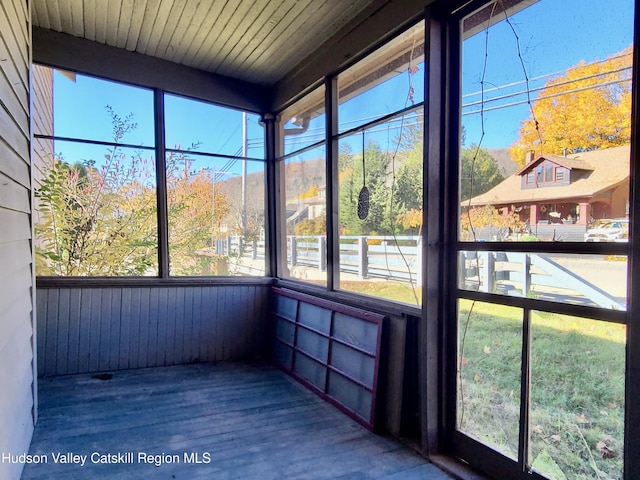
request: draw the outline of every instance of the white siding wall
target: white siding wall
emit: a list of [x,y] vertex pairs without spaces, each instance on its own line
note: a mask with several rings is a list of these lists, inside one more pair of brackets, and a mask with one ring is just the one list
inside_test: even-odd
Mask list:
[[[33,400],[32,297],[33,289],[30,216],[29,117],[29,47],[30,40],[28,8],[26,0],[0,0],[0,453],[11,453],[18,454],[27,452],[33,430]],[[20,478],[23,465],[0,462],[0,479],[12,480]]]

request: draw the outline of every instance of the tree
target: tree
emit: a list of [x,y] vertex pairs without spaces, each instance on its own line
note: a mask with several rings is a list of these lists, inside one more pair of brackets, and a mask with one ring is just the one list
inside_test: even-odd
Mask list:
[[323,214],[313,219],[306,219],[296,224],[294,228],[295,235],[305,236],[320,235],[326,235],[326,216],[327,215]]
[[[386,181],[389,174],[389,155],[385,154],[376,143],[369,141],[364,153],[365,159],[365,176],[363,180],[362,155],[355,156],[346,147],[340,154],[339,162],[340,168],[340,184],[339,215],[341,228],[346,235],[369,235],[373,232],[386,233],[391,233],[391,224],[389,217],[390,184]],[[358,196],[364,184],[368,187],[370,203],[368,216],[362,221],[357,214]]]
[[490,205],[486,205],[481,207],[473,208],[462,213],[460,226],[462,234],[462,240],[471,241],[476,241],[479,231],[486,227],[493,227],[497,230],[503,230],[506,232],[511,232],[520,231],[524,226],[517,213],[512,212],[506,217],[500,213],[497,209]]
[[[41,182],[34,192],[36,198],[39,221],[36,225],[36,263],[39,274],[72,276],[91,275],[111,276],[116,275],[145,275],[157,264],[157,233],[154,166],[152,161],[143,158],[139,152],[132,152],[128,155],[120,147],[114,146],[108,149],[104,156],[104,161],[97,167],[95,159],[86,159],[79,162],[67,162],[62,155],[50,157],[44,162]],[[131,116],[120,118],[111,108],[107,107],[113,125],[114,143],[119,142],[126,133],[136,128]]]
[[418,142],[406,155],[398,169],[394,191],[394,200],[399,211],[402,212],[414,209],[422,210],[423,178],[423,142]]
[[573,153],[628,144],[630,140],[631,124],[630,114],[631,108],[631,82],[632,46],[604,61],[587,64],[583,61],[577,65],[568,69],[565,75],[548,80],[532,105],[535,117],[524,121],[521,126],[518,138],[510,150],[512,158],[517,164],[524,165],[527,150],[557,155],[561,155],[564,150]]
[[211,239],[213,233],[217,233],[221,221],[229,212],[229,202],[226,194],[217,188],[214,195],[213,174],[203,169],[195,170],[190,155],[183,153],[171,153],[167,158],[166,170],[167,174],[167,196],[169,231],[169,250],[171,265],[171,273],[175,275],[201,275],[206,268],[206,263],[212,261]]
[[486,149],[477,147],[477,145],[473,144],[468,148],[462,148],[461,152],[460,173],[460,199],[463,201],[486,192],[504,180],[503,176],[500,172],[496,161]]
[[396,226],[396,230],[402,228],[405,233],[418,234],[422,224],[423,198],[423,142],[420,140],[412,144],[412,148],[404,157],[396,175],[396,184],[394,190],[394,209]]
[[[36,262],[39,275],[80,276],[120,276],[156,274],[158,262],[158,237],[155,162],[136,151],[126,150],[116,145],[108,148],[103,160],[85,159],[80,162],[67,162],[62,155],[45,157],[40,185],[34,191],[37,202],[38,221],[36,225]],[[171,268],[174,274],[202,274],[204,262],[213,261],[210,254],[208,258],[198,253],[210,247],[212,229],[229,211],[229,203],[224,192],[216,191],[214,201],[212,197],[212,180],[210,172],[193,170],[193,163],[189,155],[170,153],[167,158],[167,187]],[[113,127],[113,143],[117,144],[125,134],[137,128],[132,116],[120,117],[107,106]],[[212,208],[215,203],[215,217],[212,217]]]

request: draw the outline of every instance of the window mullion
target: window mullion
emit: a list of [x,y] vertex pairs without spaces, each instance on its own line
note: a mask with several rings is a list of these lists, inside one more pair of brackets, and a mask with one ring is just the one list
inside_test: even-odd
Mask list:
[[339,184],[333,180],[338,178],[339,141],[336,136],[338,131],[338,90],[336,77],[328,77],[325,82],[325,110],[326,166],[326,190],[327,254],[327,289],[332,292],[340,283],[340,269],[338,228],[339,196]]
[[521,378],[520,383],[521,387],[519,436],[518,455],[518,461],[519,471],[523,474],[527,472],[529,460],[528,458],[529,448],[529,415],[530,411],[529,406],[530,397],[531,365],[531,309],[523,309],[523,316],[522,341],[521,368]]
[[165,143],[164,93],[161,89],[154,89],[154,109],[155,131],[156,189],[158,226],[158,270],[160,278],[169,278],[169,273],[168,230],[168,216],[167,195],[166,172]]
[[274,192],[283,191],[283,186],[279,184],[280,178],[276,172],[276,150],[276,137],[277,133],[275,117],[271,114],[265,114],[262,119],[265,126],[266,166],[265,198],[267,203],[266,208],[266,220],[265,224],[267,232],[266,235],[267,244],[264,250],[268,256],[266,263],[266,276],[274,276],[278,274],[278,264],[281,253],[286,264],[286,250],[284,253],[279,251],[279,243],[278,238],[282,238],[283,230],[279,228],[280,220],[278,217],[278,199]]

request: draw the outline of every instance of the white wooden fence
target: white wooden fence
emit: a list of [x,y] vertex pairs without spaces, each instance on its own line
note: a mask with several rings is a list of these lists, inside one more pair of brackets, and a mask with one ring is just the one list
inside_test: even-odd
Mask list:
[[[373,278],[390,278],[419,284],[421,276],[420,270],[421,258],[420,237],[414,236],[340,236],[340,271],[351,273],[362,279]],[[287,263],[289,267],[305,267],[325,272],[327,267],[327,245],[325,236],[287,236]],[[260,240],[246,243],[241,237],[230,237],[216,242],[216,252],[223,255],[238,254],[245,258],[260,259],[265,257],[265,242]]]
[[[593,305],[618,310],[626,310],[625,303],[554,260],[548,256],[540,254],[512,252],[470,252],[460,252],[458,277],[460,288],[491,293],[501,293],[517,296],[528,296]],[[597,275],[597,265],[594,264],[594,270]]]

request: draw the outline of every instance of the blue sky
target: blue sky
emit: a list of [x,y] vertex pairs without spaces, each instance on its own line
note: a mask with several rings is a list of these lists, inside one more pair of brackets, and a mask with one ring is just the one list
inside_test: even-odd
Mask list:
[[[74,81],[56,71],[54,75],[54,119],[56,136],[103,141],[113,141],[113,127],[107,108],[108,104],[119,117],[131,116],[137,126],[124,136],[119,142],[142,146],[154,146],[153,92],[148,89],[129,86],[77,74]],[[177,147],[189,149],[193,143],[200,143],[194,151],[236,156],[242,153],[242,112],[173,95],[165,95],[166,145],[169,149]],[[70,162],[92,159],[99,164],[103,159],[106,148],[58,141],[54,149]],[[264,136],[258,115],[248,113],[248,157],[264,158]],[[195,162],[196,169],[208,167],[241,174],[241,161],[229,166],[227,159],[213,159],[209,157],[198,157]],[[250,162],[250,171],[262,169],[262,163]],[[143,155],[151,157],[152,151]]]
[[[597,0],[542,0],[510,18],[519,38],[521,55],[528,78],[539,78],[530,82],[530,88],[542,86],[550,73],[552,78],[583,60],[589,63],[596,60],[601,60],[631,45],[633,36],[633,0],[615,0],[604,2]],[[515,82],[522,82],[525,78],[518,54],[514,33],[503,19],[499,24],[489,28],[489,41],[487,49],[485,30],[466,40],[463,45],[463,105],[480,99],[480,95],[467,95],[481,90],[480,82],[487,50],[488,57],[485,78],[485,88],[502,87],[492,92],[486,92],[485,98],[527,89],[524,82],[509,88],[502,86]],[[517,137],[520,121],[529,118],[529,108],[526,104],[487,112],[485,118],[485,136],[482,146],[498,148],[509,147]],[[481,136],[480,114],[462,116],[466,132],[466,145],[478,142]],[[527,98],[523,95],[504,101],[508,103]],[[478,110],[477,106],[462,111]]]
[[[549,76],[558,75],[582,60],[589,62],[604,58],[629,46],[632,42],[633,18],[633,0],[617,0],[605,2],[598,0],[542,0],[510,18],[519,38],[522,59],[532,88],[541,86]],[[153,146],[153,95],[151,90],[122,85],[79,75],[74,82],[56,72],[54,79],[54,108],[56,135],[106,141],[113,139],[111,122],[105,107],[109,104],[120,117],[132,114],[137,127],[121,141],[136,145]],[[238,155],[242,145],[242,127],[241,112],[180,97],[169,95],[165,99],[166,137],[168,147],[180,145],[184,148],[200,141],[198,151]],[[341,131],[411,104],[407,95],[410,81],[414,89],[413,100],[418,103],[424,99],[423,84],[425,66],[422,62],[413,76],[404,71],[380,85],[340,105],[339,114]],[[488,59],[485,77],[485,88],[494,90],[485,92],[485,98],[525,90],[524,74],[516,48],[515,36],[506,22],[502,21],[489,29]],[[508,148],[516,139],[521,121],[530,116],[527,104],[485,112],[483,147]],[[463,105],[480,99],[480,85],[485,57],[485,32],[481,31],[463,43]],[[263,157],[263,131],[257,115],[248,115],[249,157]],[[479,107],[463,108],[463,122],[466,132],[466,145],[479,142],[481,135],[480,115],[465,114]],[[374,138],[384,149],[397,138],[398,128],[379,126],[376,132],[368,132],[367,139]],[[63,154],[70,161],[87,156],[82,146],[66,144]],[[307,135],[322,133],[324,125],[323,117],[313,122]],[[357,134],[352,143],[354,151],[361,149],[361,137]],[[215,162],[216,168],[226,167],[226,160]],[[505,101],[510,102],[525,99],[522,95]],[[213,161],[201,162],[212,167]],[[518,83],[510,87],[504,85]]]

